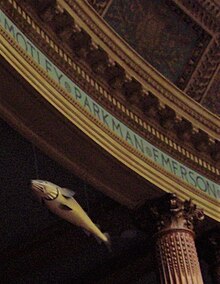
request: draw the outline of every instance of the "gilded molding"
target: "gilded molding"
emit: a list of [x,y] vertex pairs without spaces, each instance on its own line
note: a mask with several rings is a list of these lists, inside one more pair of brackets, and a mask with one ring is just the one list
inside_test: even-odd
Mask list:
[[[160,148],[164,148],[167,152],[171,154],[179,160],[190,165],[194,169],[201,172],[206,176],[210,176],[214,180],[219,180],[219,169],[201,157],[198,156],[181,146],[176,142],[165,135],[155,128],[144,121],[141,117],[130,110],[119,100],[111,95],[105,87],[100,85],[100,83],[95,81],[91,76],[77,64],[73,62],[69,54],[62,49],[54,42],[52,38],[47,35],[35,22],[31,20],[26,13],[16,6],[21,16],[26,21],[28,20],[32,27],[38,34],[38,39],[34,34],[30,33],[30,27],[25,25],[25,22],[22,23],[20,19],[19,22],[23,27],[24,30],[26,28],[33,40],[38,41],[38,45],[43,40],[41,47],[45,50],[48,55],[56,62],[61,69],[64,68],[64,64],[63,59],[65,62],[65,72],[85,90],[95,97],[99,101],[108,109],[115,112],[120,111],[119,117],[138,132],[140,132],[143,137],[159,146]],[[72,74],[73,70],[78,76]],[[54,56],[54,49],[57,57]],[[45,40],[47,44],[45,47]]]
[[26,53],[10,36],[1,29],[0,29],[2,37],[1,53],[9,62],[31,85],[35,87],[37,91],[69,120],[73,123],[87,135],[112,155],[128,167],[143,177],[164,190],[169,192],[171,188],[175,192],[182,198],[188,198],[188,195],[195,200],[198,204],[206,209],[206,214],[218,220],[218,202],[211,198],[207,195],[182,181],[180,179],[169,173],[142,155],[136,150],[107,128],[104,124],[100,122],[74,101],[70,95],[57,83],[30,57]]
[[103,16],[103,15],[108,8],[109,5],[111,4],[112,0],[88,0],[89,4],[101,15]]
[[[58,3],[65,8],[72,17],[75,12],[77,15],[77,21],[97,42],[104,50],[105,48],[107,52],[113,60],[117,61],[119,60],[122,67],[142,84],[144,88],[148,89],[164,103],[175,109],[178,114],[190,120],[193,124],[197,125],[200,123],[199,127],[212,136],[218,138],[220,131],[220,125],[218,117],[210,113],[200,105],[197,105],[183,93],[182,93],[177,89],[157,74],[157,72],[132,51],[124,44],[122,40],[108,28],[102,19],[96,17],[94,13],[85,1],[75,1],[77,2],[58,0]],[[147,81],[149,85],[145,85]]]

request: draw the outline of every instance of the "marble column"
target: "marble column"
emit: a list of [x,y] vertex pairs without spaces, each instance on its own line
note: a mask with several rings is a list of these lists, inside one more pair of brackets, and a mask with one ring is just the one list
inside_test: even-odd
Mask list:
[[190,201],[186,201],[184,202],[178,199],[175,194],[168,194],[163,198],[155,201],[151,207],[151,212],[152,212],[156,222],[157,231],[155,235],[156,249],[156,257],[158,265],[160,277],[160,283],[165,284],[202,284],[203,282],[199,263],[194,239],[195,235],[194,230],[194,226],[196,222],[203,219],[204,217],[202,210],[197,209],[195,205]]

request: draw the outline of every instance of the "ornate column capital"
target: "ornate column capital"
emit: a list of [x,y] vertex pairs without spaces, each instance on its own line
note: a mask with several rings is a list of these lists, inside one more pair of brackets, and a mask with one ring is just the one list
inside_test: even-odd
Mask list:
[[197,208],[195,204],[192,203],[192,200],[181,201],[176,195],[171,193],[172,194],[167,194],[163,197],[157,200],[151,205],[150,209],[153,217],[156,221],[156,228],[159,233],[164,230],[173,229],[184,229],[193,230],[196,223],[204,219],[204,214],[202,209]]
[[[204,219],[204,215],[202,210],[196,207],[191,200],[182,201],[174,194],[167,194],[160,198],[159,198],[146,205],[142,208],[142,217],[144,220],[141,224],[145,231],[151,231],[151,227],[155,233],[155,249],[161,284],[169,283],[182,284],[187,284],[191,283],[196,284],[203,284],[201,272],[195,245],[194,238],[194,227],[197,222]],[[154,223],[153,226],[149,227],[145,217],[143,215],[144,211],[146,214],[150,211],[151,218]],[[139,215],[138,221],[141,221],[141,215]]]

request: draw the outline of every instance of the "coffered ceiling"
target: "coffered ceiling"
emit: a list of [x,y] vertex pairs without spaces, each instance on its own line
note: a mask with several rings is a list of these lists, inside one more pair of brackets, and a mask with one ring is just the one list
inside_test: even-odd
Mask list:
[[168,79],[194,99],[215,114],[220,114],[220,77],[219,73],[220,59],[220,5],[219,1],[209,1],[159,0],[155,1],[151,0],[129,0],[125,2],[121,0],[89,0],[89,2],[106,21],[134,50]]

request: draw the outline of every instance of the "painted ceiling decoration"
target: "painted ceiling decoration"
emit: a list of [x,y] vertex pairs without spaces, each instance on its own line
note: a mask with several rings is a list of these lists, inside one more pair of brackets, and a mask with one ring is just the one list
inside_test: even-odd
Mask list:
[[[206,214],[218,220],[219,190],[219,163],[220,159],[219,142],[219,118],[195,103],[166,79],[133,51],[129,46],[121,53],[117,45],[124,43],[117,34],[112,33],[112,39],[108,40],[107,35],[111,32],[105,22],[101,22],[103,31],[99,30],[99,25],[91,25],[90,20],[103,21],[98,17],[94,18],[95,13],[87,3],[80,1],[74,2],[61,0],[44,2],[34,2],[25,0],[19,3],[15,0],[6,1],[2,4],[3,12],[0,16],[2,40],[1,53],[12,65],[41,95],[48,102],[59,111],[62,115],[116,159],[135,173],[162,190],[170,192],[170,188],[184,198],[189,196],[206,208]],[[107,191],[118,200],[130,206],[136,206],[142,197],[142,189],[135,199],[131,198],[129,189],[124,195],[123,190],[111,190],[108,183]],[[126,52],[136,55],[128,61]],[[152,149],[150,152],[147,142],[151,142]],[[200,174],[209,181],[205,183]],[[144,65],[139,67],[139,59]],[[111,120],[112,128],[108,126]],[[89,95],[83,96],[84,91]],[[17,18],[13,17],[17,12]],[[113,53],[108,47],[112,47]],[[158,149],[163,151],[161,155]]]
[[165,153],[160,151],[160,149],[156,148],[130,129],[120,121],[109,113],[96,102],[93,100],[68,78],[66,77],[64,73],[55,66],[48,58],[44,56],[36,46],[31,42],[28,39],[21,31],[17,29],[9,19],[0,10],[0,26],[3,22],[3,27],[11,33],[19,45],[24,48],[29,54],[44,70],[48,72],[51,77],[65,89],[80,103],[82,107],[108,127],[114,133],[122,138],[128,144],[165,169],[182,179],[186,182],[197,187],[200,190],[204,189],[204,184],[206,193],[215,199],[220,199],[220,187],[218,190],[218,184],[213,183],[211,180],[207,180],[198,174],[173,159]]
[[186,15],[171,1],[167,1],[161,0],[157,1],[147,0],[132,0],[125,2],[121,0],[117,1],[113,1],[105,14],[104,18],[114,29],[118,33],[145,59],[164,75],[167,78],[183,90],[194,70],[198,61],[211,39],[209,35]]
[[[196,251],[191,245],[194,241],[193,223],[205,218],[203,225],[195,234],[200,253],[211,262],[209,267],[215,267],[217,262],[216,251],[220,210],[220,119],[217,115],[220,102],[215,101],[219,87],[219,24],[220,12],[218,0],[108,0],[1,0],[0,8],[0,105],[1,161],[0,179],[2,203],[0,224],[3,229],[0,237],[1,251],[0,262],[2,281],[6,283],[30,283],[34,282],[57,283],[156,283],[156,264],[152,261],[155,233],[165,238],[168,256],[173,246],[165,234],[171,229],[190,233],[189,243],[181,243],[183,256],[187,247],[192,257]],[[63,217],[72,207],[69,202],[72,195],[67,188],[76,191],[75,199],[104,233],[110,233],[112,253],[110,255],[106,248],[87,236],[82,231],[51,214],[32,196],[30,183],[40,185],[32,180],[40,179],[53,182],[49,196],[59,198],[56,184],[63,186],[59,190],[66,205],[56,208],[59,217]],[[205,263],[204,276],[205,283],[212,283]],[[175,246],[178,250],[178,239]]]
[[124,6],[124,1],[120,0],[87,0],[119,35],[147,61],[166,77],[181,89],[185,91],[189,96],[216,114],[220,115],[220,81],[219,77],[220,55],[220,6],[218,1],[204,1],[198,0],[194,1],[174,0],[128,0]]

